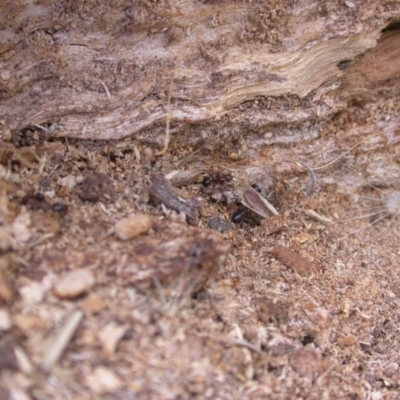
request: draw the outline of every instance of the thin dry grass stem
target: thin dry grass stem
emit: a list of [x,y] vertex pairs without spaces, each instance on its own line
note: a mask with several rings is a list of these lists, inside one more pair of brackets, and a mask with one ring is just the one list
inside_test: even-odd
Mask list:
[[45,234],[41,237],[31,243],[27,245],[27,248],[31,249],[46,241],[46,240],[55,236],[55,233],[50,232],[52,233],[47,233]]
[[387,217],[389,215],[386,211],[381,209],[382,210],[378,211],[372,213],[359,215],[355,217],[346,218],[336,221],[339,222],[343,222],[355,220],[371,217],[375,216],[378,214],[383,213],[385,212]]
[[[358,229],[351,232],[347,235],[343,237],[342,237],[338,240],[342,241],[357,233],[362,231],[366,229],[367,227],[375,225],[382,220],[388,217],[389,215],[387,212],[385,215],[370,223]],[[378,213],[373,213],[372,216],[377,214]]]
[[[375,197],[368,196],[362,195],[357,194],[356,197],[359,198],[360,198],[373,201],[379,201],[381,200]],[[345,195],[349,195],[348,194],[347,192],[338,191],[336,193]],[[379,206],[375,206],[377,207],[372,207],[375,208],[379,208]]]
[[261,192],[262,195],[267,198],[266,189],[268,184],[271,183],[271,179],[269,175],[270,174],[267,174],[262,183]]
[[381,133],[382,132],[378,133],[369,137],[363,139],[358,142],[349,149],[336,158],[325,164],[321,166],[315,167],[312,169],[315,171],[321,170],[326,168],[330,166],[338,161],[348,154],[357,147],[368,140],[381,134]]
[[245,347],[259,354],[263,353],[262,352],[261,350],[251,343],[243,339],[234,339],[232,342],[237,345],[240,346]]
[[243,159],[243,160],[234,161],[229,163],[223,162],[219,163],[215,163],[208,160],[203,160],[203,163],[206,164],[211,167],[216,167],[225,169],[232,172],[237,171],[238,171],[242,168],[232,168],[232,165],[236,166],[238,165],[240,166],[244,164],[248,160]]
[[34,126],[46,132],[47,133],[49,133],[49,129],[41,125],[34,123],[33,124]]
[[378,237],[388,230],[392,225],[394,221],[394,218],[400,214],[398,213],[397,213],[385,228],[384,228],[380,231],[378,233]]
[[42,367],[45,371],[49,371],[52,367],[60,358],[62,354],[70,342],[84,315],[82,311],[78,310],[68,317],[64,324],[52,335],[48,339],[44,351],[42,362]]
[[237,336],[237,338],[232,340],[231,344],[232,343],[239,346],[245,347],[254,351],[260,354],[262,353],[260,349],[256,346],[244,339],[242,330],[238,324],[234,322],[233,326]]
[[[327,168],[341,159],[363,143],[372,138],[379,136],[382,132],[378,133],[363,139],[358,142],[349,149],[334,159],[325,164],[321,165],[322,166],[313,167],[309,165],[304,162],[297,160],[284,160],[280,162],[269,163],[263,164],[251,164],[252,167],[258,167],[263,168],[268,166],[272,166],[288,162],[295,163],[304,167],[309,171],[311,175],[313,180],[316,181],[316,177],[314,172]],[[224,166],[224,164],[220,164],[218,165]],[[238,161],[242,162],[243,160]]]
[[[302,161],[298,160],[282,160],[281,162],[277,162],[273,164],[276,165],[286,163],[294,163],[307,169],[310,175],[310,176],[306,184],[306,193],[308,196],[315,192],[316,188],[317,178],[316,179],[315,169],[314,169],[306,163]],[[264,186],[264,181],[263,183],[263,188]]]
[[206,147],[203,145],[201,146],[185,157],[177,162],[176,165],[176,167],[179,167],[185,165],[190,159],[192,157]]
[[[345,169],[346,169],[355,175],[356,175],[362,180],[371,188],[383,194],[384,192],[383,190],[374,185],[367,181],[364,177],[360,176],[357,172],[352,169],[348,167],[345,167]],[[388,187],[392,189],[393,189],[389,183],[388,186]],[[386,181],[385,183],[387,183]]]
[[155,153],[155,156],[160,156],[164,155],[167,151],[169,146],[170,138],[170,113],[171,93],[171,88],[170,88],[168,93],[167,104],[166,124],[166,131],[164,145],[163,149]]
[[[376,197],[361,195],[356,194],[356,196],[371,202],[379,202],[379,205],[372,205],[368,207],[369,213],[339,220],[338,222],[342,222],[361,219],[371,217],[378,217],[375,220],[356,230],[351,232],[339,240],[343,240],[356,233],[360,232],[369,227],[375,225],[379,222],[389,217],[392,220],[381,230],[380,230],[376,236],[379,237],[391,227],[400,214],[400,202],[395,200],[396,194],[399,193],[383,176],[382,179],[385,184],[386,189],[382,189],[372,184],[349,167],[345,168],[355,175],[360,177],[365,183],[368,186],[380,195]],[[348,193],[339,192],[346,195]],[[389,189],[390,193],[389,195],[387,194]]]
[[103,87],[107,96],[108,100],[111,100],[111,95],[108,88],[104,82],[102,81],[101,80],[101,84]]
[[164,305],[167,304],[167,300],[166,298],[164,289],[161,284],[159,279],[157,277],[153,277],[153,282],[156,287],[157,290],[162,304]]
[[[393,191],[396,191],[395,187],[387,180],[385,176],[380,176],[380,177],[386,186],[388,188]],[[367,182],[369,185],[370,186],[379,191],[382,193],[384,193],[384,191],[376,187],[375,187]]]
[[311,195],[316,189],[317,180],[316,175],[313,169],[307,164],[301,161],[296,161],[296,163],[302,166],[308,170],[310,175],[309,179],[306,184],[306,193],[307,195]]
[[388,225],[377,234],[378,237],[383,234],[386,230],[390,229],[390,228],[392,225],[396,217],[400,215],[400,209],[392,218]]
[[153,278],[153,282],[159,294],[160,299],[163,311],[167,316],[174,317],[177,313],[182,307],[184,303],[190,296],[198,282],[200,277],[198,276],[193,278],[185,289],[184,289],[186,278],[188,274],[188,269],[189,268],[185,267],[179,276],[177,282],[170,284],[168,288],[170,294],[168,297],[159,279],[156,277]]

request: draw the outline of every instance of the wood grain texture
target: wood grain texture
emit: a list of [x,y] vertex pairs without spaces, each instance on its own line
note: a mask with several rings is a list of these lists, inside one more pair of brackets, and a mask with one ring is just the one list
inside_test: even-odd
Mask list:
[[400,5],[385,6],[382,2],[322,4],[318,1],[282,2],[273,1],[266,4],[249,4],[218,1],[207,3],[184,0],[172,2],[136,2],[120,1],[99,5],[95,2],[42,3],[3,2],[0,8],[0,51],[1,55],[0,114],[3,124],[13,131],[20,131],[36,124],[47,127],[53,135],[94,139],[118,139],[132,135],[155,124],[165,122],[167,97],[171,91],[170,115],[172,124],[200,123],[219,120],[247,101],[259,98],[310,97],[311,106],[282,110],[271,108],[262,113],[244,115],[255,124],[303,120],[310,117],[328,115],[342,106],[331,99],[320,101],[321,97],[339,86],[338,78],[345,72],[339,67],[341,62],[353,59],[375,45],[389,19],[400,15]]

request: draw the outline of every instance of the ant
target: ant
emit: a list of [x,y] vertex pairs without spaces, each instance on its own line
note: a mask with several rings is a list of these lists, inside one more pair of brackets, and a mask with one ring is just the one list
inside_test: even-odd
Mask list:
[[210,175],[203,178],[202,184],[205,188],[211,185],[211,183],[216,183],[223,184],[231,181],[232,179],[232,175],[230,174],[222,174],[218,172],[214,172],[216,173],[210,173]]

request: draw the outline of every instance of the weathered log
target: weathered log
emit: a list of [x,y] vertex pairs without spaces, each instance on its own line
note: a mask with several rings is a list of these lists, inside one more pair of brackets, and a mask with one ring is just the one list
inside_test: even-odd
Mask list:
[[[328,115],[345,106],[343,102],[337,101],[335,89],[341,85],[339,79],[348,64],[358,56],[376,45],[383,29],[393,19],[400,16],[400,4],[392,2],[372,1],[368,2],[274,1],[258,3],[241,3],[222,1],[122,1],[109,1],[99,6],[97,2],[20,2],[4,1],[0,6],[0,117],[3,125],[15,132],[39,125],[57,136],[97,139],[117,139],[133,135],[158,123],[164,123],[168,112],[173,123],[189,123],[218,122],[227,114],[231,119],[222,123],[235,124],[245,118],[256,126],[285,121],[300,121],[310,117]],[[238,116],[233,112],[242,104],[256,99],[265,100],[265,107]],[[295,108],[290,107],[283,110],[274,104],[289,96],[297,99]],[[172,103],[166,105],[169,93]]]

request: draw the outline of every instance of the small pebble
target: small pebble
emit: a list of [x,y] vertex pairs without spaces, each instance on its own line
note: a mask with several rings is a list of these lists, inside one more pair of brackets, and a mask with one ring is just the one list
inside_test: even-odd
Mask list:
[[91,289],[95,282],[95,279],[92,272],[86,269],[76,269],[65,274],[56,284],[54,288],[54,294],[61,298],[71,299],[79,296]]
[[151,219],[148,215],[144,214],[136,214],[120,220],[116,222],[115,227],[115,233],[117,237],[121,240],[128,240],[148,231],[152,227],[153,223]]

